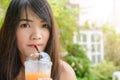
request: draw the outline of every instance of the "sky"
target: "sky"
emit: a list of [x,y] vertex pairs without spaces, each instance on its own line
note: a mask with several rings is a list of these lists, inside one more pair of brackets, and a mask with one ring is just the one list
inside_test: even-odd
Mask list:
[[79,23],[81,26],[87,21],[90,23],[88,24],[96,23],[97,26],[100,26],[106,23],[112,26],[116,29],[117,29],[118,32],[120,32],[120,0],[71,0],[71,3],[75,4],[79,4],[80,8]]

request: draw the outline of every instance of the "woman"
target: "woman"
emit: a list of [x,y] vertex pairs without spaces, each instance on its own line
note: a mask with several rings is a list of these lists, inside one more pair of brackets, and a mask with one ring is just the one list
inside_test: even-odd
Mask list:
[[7,10],[7,11],[4,22],[0,31],[0,74],[0,80],[25,80],[25,74],[24,65],[24,61],[25,61],[27,56],[28,56],[32,53],[36,52],[34,48],[33,49],[33,45],[36,45],[40,51],[42,51],[47,52],[50,56],[53,63],[51,77],[54,80],[74,80],[76,79],[75,74],[73,70],[68,64],[63,61],[59,59],[58,43],[57,35],[56,31],[56,27],[52,11],[47,1],[48,0],[12,0]]

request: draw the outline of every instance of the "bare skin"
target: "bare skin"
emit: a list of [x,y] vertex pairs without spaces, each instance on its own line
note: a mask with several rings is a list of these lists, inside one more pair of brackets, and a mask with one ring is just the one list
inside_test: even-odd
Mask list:
[[77,80],[76,77],[74,70],[73,70],[69,64],[63,61],[61,61],[61,67],[60,80]]

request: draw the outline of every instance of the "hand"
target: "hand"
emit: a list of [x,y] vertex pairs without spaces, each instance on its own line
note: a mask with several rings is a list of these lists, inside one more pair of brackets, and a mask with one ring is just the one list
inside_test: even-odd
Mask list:
[[52,78],[40,78],[37,80],[52,80]]

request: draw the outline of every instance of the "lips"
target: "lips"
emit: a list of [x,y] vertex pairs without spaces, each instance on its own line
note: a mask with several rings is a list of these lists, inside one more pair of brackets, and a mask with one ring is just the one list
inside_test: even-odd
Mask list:
[[30,47],[41,46],[43,45],[41,44],[29,44],[28,46]]
[[[28,49],[35,51],[37,50],[38,51],[36,52],[40,52],[44,50],[44,45],[42,44],[28,44],[27,47],[28,45]],[[36,48],[37,46],[37,49]]]

